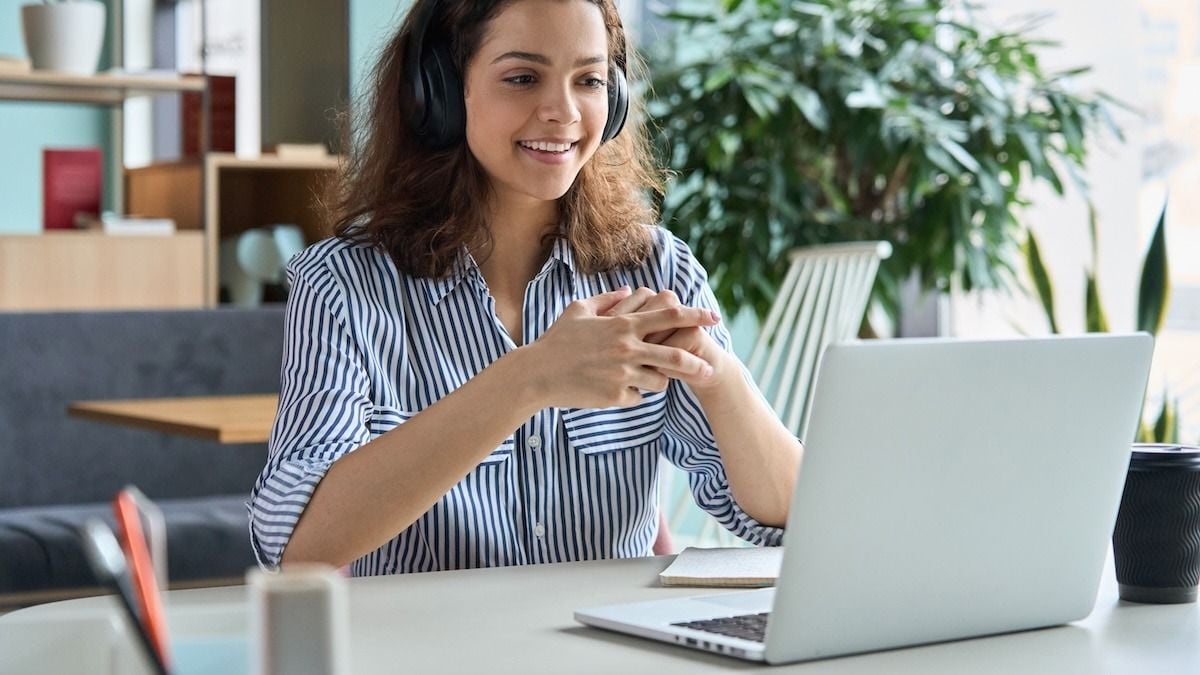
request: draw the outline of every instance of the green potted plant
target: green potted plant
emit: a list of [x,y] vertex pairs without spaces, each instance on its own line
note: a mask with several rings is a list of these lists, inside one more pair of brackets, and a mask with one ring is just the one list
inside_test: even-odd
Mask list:
[[[1142,264],[1135,322],[1135,329],[1156,335],[1162,330],[1169,304],[1171,288],[1165,233],[1165,203]],[[1094,209],[1089,208],[1089,228],[1092,262],[1085,270],[1085,332],[1109,332],[1109,324],[1097,283],[1098,247],[1096,216]],[[1060,333],[1052,279],[1045,265],[1035,236],[1030,231],[1023,247],[1030,277],[1052,333]],[[1160,409],[1140,424],[1136,440],[1142,443],[1178,443],[1180,434],[1179,405],[1164,391]]]
[[1015,262],[1023,237],[1021,192],[1030,180],[1046,182],[1062,193],[1061,169],[1082,185],[1078,172],[1086,157],[1085,143],[1103,122],[1120,136],[1108,113],[1104,94],[1075,94],[1068,82],[1086,68],[1050,74],[1041,65],[1037,51],[1049,43],[1031,37],[1032,25],[991,33],[959,21],[936,0],[808,0],[712,0],[685,2],[664,16],[674,30],[649,55],[652,76],[647,109],[657,129],[655,146],[672,175],[661,204],[664,223],[689,242],[710,271],[718,300],[730,312],[750,305],[763,317],[786,269],[785,251],[796,246],[844,240],[887,240],[896,251],[880,270],[875,297],[895,317],[900,283],[916,273],[925,289],[946,289],[955,274],[964,289],[1015,287]]

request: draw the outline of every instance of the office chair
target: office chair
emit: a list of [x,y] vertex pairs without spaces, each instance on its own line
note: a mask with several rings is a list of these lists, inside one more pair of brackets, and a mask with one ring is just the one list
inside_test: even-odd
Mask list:
[[[795,249],[789,253],[790,266],[746,363],[748,370],[766,399],[789,430],[798,437],[803,437],[820,355],[829,344],[848,340],[856,335],[866,311],[880,262],[892,254],[890,243],[880,241],[821,245]],[[660,533],[655,545],[655,553],[667,552],[674,535],[697,546],[733,546],[745,544],[695,505],[687,485],[687,475],[662,459],[660,502],[672,504],[668,512],[660,511]]]

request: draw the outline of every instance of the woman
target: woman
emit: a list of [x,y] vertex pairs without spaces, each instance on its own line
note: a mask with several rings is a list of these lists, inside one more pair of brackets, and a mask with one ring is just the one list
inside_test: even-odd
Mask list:
[[657,226],[643,194],[655,185],[641,130],[626,127],[626,45],[612,0],[418,0],[375,67],[370,111],[342,185],[333,238],[314,245],[292,260],[280,407],[271,436],[268,462],[251,495],[251,536],[259,560],[267,568],[300,560],[351,566],[356,575],[646,555],[658,533],[657,471],[660,452],[687,471],[697,502],[739,536],[760,544],[779,543],[802,448],[774,416],[731,351],[703,270],[683,243]]

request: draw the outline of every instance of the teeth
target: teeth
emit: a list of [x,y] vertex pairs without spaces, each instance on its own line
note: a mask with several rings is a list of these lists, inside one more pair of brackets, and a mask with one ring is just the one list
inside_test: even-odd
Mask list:
[[570,149],[572,144],[559,144],[544,142],[536,142],[520,141],[519,144],[527,148],[548,152],[564,152]]

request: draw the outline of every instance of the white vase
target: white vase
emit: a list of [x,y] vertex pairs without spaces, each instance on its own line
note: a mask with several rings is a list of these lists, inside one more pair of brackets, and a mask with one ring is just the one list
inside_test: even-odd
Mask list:
[[105,32],[106,6],[96,0],[71,0],[73,1],[51,4],[32,4],[21,6],[23,36],[26,48],[34,69],[55,71],[88,75],[96,72]]

